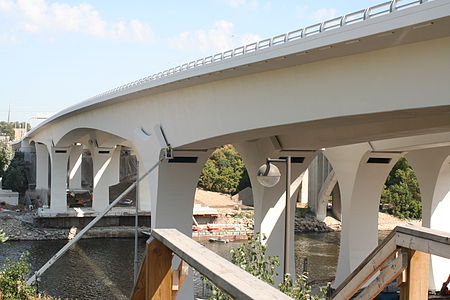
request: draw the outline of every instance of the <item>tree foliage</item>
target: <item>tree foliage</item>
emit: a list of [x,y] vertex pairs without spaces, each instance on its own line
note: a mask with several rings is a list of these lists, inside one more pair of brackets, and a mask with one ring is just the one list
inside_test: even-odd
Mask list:
[[206,190],[211,191],[231,194],[250,185],[245,166],[240,155],[232,145],[225,145],[215,150],[207,161],[203,169],[199,179],[198,186]]
[[26,300],[31,297],[36,295],[36,291],[34,287],[27,285],[26,280],[26,275],[30,273],[31,266],[28,262],[28,254],[24,252],[17,261],[13,261],[9,259],[7,259],[5,264],[0,272],[0,299],[11,300]]
[[28,187],[28,182],[26,176],[26,171],[29,165],[24,159],[24,154],[21,152],[15,152],[14,156],[9,165],[9,166],[3,175],[3,187],[20,193],[24,193]]
[[0,135],[7,136],[8,136],[10,140],[14,140],[15,136],[14,127],[14,123],[10,122],[0,121]]
[[[263,242],[266,238],[258,232],[254,237],[242,245],[231,250],[231,262],[261,280],[273,285],[274,283],[274,277],[277,276],[276,269],[280,264],[278,256],[267,256],[266,253],[267,247]],[[283,282],[278,285],[278,288],[284,293],[295,299],[311,299],[316,300],[325,299],[323,289],[320,295],[311,295],[311,287],[307,283],[308,277],[306,273],[303,274],[299,275],[294,282],[289,274],[285,274]],[[203,278],[212,294],[209,298],[211,300],[231,300],[232,298],[225,294],[218,288]]]
[[381,198],[381,207],[383,211],[398,217],[408,219],[420,219],[422,215],[422,205],[420,191],[418,182],[413,170],[405,158],[401,158],[392,169],[385,183]]
[[5,172],[7,169],[13,157],[13,152],[10,145],[4,141],[0,141],[0,177],[3,177]]

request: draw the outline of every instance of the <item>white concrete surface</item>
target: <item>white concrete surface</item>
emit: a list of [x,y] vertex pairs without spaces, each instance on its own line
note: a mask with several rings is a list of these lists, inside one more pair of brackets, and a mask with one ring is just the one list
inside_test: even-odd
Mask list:
[[[422,216],[423,214],[422,226],[449,232],[450,230],[450,219],[449,215],[450,211],[450,147],[438,147],[434,148],[412,151],[408,153],[406,157],[412,166],[418,180],[422,199],[423,206]],[[431,256],[430,285],[430,289],[435,290],[440,290],[442,283],[446,281],[450,272],[450,260],[435,256]]]
[[[341,191],[342,219],[341,244],[335,282],[333,283],[336,287],[363,261],[378,244],[378,215],[379,201],[382,189],[388,174],[402,153],[386,152],[380,152],[372,153],[369,143],[361,143],[359,144],[349,145],[331,148],[327,148],[324,153],[332,165],[337,177]],[[368,159],[372,157],[390,159],[389,163],[368,163]]]
[[67,197],[66,193],[67,183],[67,178],[68,160],[70,152],[70,147],[58,147],[47,146],[48,150],[50,154],[51,168],[50,197],[50,210],[54,213],[65,213],[67,210]]
[[93,197],[92,208],[96,211],[100,212],[106,209],[109,204],[109,186],[119,183],[119,179],[120,173],[119,174],[120,158],[120,147],[108,148],[101,148],[91,145],[91,152],[93,163]]
[[69,171],[68,169],[69,177],[69,189],[72,190],[78,190],[82,189],[81,182],[81,174],[82,174],[81,170],[82,160],[83,146],[81,145],[72,145],[71,150],[69,158]]

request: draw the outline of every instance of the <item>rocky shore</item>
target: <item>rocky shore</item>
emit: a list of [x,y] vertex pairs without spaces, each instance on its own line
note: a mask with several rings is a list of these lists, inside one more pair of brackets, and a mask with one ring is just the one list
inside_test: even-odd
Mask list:
[[[32,214],[21,214],[13,212],[10,213],[0,212],[0,229],[4,231],[8,238],[12,241],[39,240],[68,240],[72,238],[79,229],[74,228],[70,229],[64,229],[42,228],[35,225]],[[135,227],[125,226],[116,226],[114,227],[95,227],[91,229],[82,237],[83,239],[102,238],[129,238],[134,237],[135,231]],[[142,231],[148,230],[148,228],[140,228],[140,236],[143,236]]]
[[[13,210],[0,210],[0,229],[3,230],[10,240],[67,240],[72,238],[81,228],[64,229],[42,228],[36,224],[33,212],[17,212]],[[307,211],[297,211],[295,223],[295,233],[307,233],[311,232],[320,233],[322,232],[341,231],[341,222],[331,217],[327,217],[323,222],[316,219],[313,214]],[[135,233],[135,228],[131,226],[115,226],[113,227],[95,227],[88,231],[83,237],[84,239],[99,238],[133,238]],[[220,224],[235,224],[241,227],[249,230],[253,230],[253,212],[229,212],[224,214],[216,220]],[[392,230],[398,225],[421,225],[421,221],[402,220],[380,212],[378,230]],[[141,227],[139,235],[143,236],[142,231],[149,231],[148,227]]]

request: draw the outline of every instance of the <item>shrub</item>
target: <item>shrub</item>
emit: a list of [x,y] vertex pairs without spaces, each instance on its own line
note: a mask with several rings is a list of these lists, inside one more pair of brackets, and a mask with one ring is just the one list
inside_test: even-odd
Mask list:
[[[237,265],[244,270],[261,280],[273,285],[274,283],[274,277],[278,275],[275,270],[280,264],[278,256],[266,256],[267,246],[263,244],[265,237],[258,233],[246,243],[236,248],[231,250],[232,257],[231,260],[233,264]],[[320,295],[311,295],[311,288],[307,283],[308,277],[306,273],[303,273],[293,282],[290,275],[286,273],[282,283],[280,283],[278,287],[281,291],[294,299],[311,299],[318,300],[325,299],[322,289]],[[208,299],[215,300],[231,300],[231,298],[204,278],[203,279],[207,286],[211,291],[212,295]]]
[[401,158],[392,169],[387,179],[382,192],[380,204],[381,206],[381,210],[400,218],[409,219],[420,219],[422,214],[422,207],[420,191],[417,179],[413,170],[405,158]]
[[31,286],[27,285],[25,277],[30,272],[31,266],[27,261],[28,257],[28,253],[24,252],[16,262],[8,259],[0,272],[0,299],[2,298],[6,300],[26,300],[30,297],[35,296],[36,292],[35,288]]

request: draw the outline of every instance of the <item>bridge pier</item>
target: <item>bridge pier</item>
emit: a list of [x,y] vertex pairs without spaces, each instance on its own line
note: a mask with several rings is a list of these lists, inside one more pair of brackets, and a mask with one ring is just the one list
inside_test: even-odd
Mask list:
[[[406,157],[412,166],[418,180],[422,199],[422,226],[438,230],[448,231],[450,227],[450,220],[449,216],[450,208],[450,147],[439,147],[413,151],[409,152]],[[445,258],[432,255],[431,260],[429,287],[432,290],[439,290],[450,272],[450,260]]]
[[109,204],[109,186],[119,183],[119,179],[120,173],[119,174],[120,162],[120,146],[108,148],[102,148],[92,145],[91,146],[91,153],[93,165],[93,196],[92,207],[95,211],[102,212]]
[[69,176],[68,181],[69,179],[69,189],[73,189],[78,190],[82,188],[81,183],[81,168],[82,160],[83,146],[81,145],[73,145],[71,148],[69,159],[69,171],[68,169]]
[[374,153],[368,143],[362,143],[325,149],[325,154],[332,165],[338,179],[341,193],[342,215],[342,227],[339,257],[334,285],[338,286],[367,256],[378,244],[378,219],[379,201],[383,185],[387,176],[402,153]]
[[51,163],[51,173],[50,196],[50,213],[65,213],[67,210],[67,197],[66,193],[67,183],[67,170],[68,160],[71,149],[71,147],[57,147],[49,146],[49,150]]
[[[241,143],[235,145],[236,149],[240,152],[246,166],[252,185],[255,212],[254,221],[254,229],[255,233],[260,232],[268,239],[264,241],[267,246],[267,255],[274,256],[279,256],[281,265],[276,271],[278,275],[275,279],[276,284],[282,281],[283,275],[284,256],[285,216],[285,164],[276,164],[282,175],[279,183],[275,186],[271,188],[263,187],[256,179],[257,170],[265,162],[268,157],[275,158],[289,156],[302,158],[302,162],[292,163],[291,168],[292,183],[291,184],[291,210],[295,211],[297,197],[304,173],[313,159],[317,155],[317,151],[284,151],[280,148],[270,139],[263,139],[261,140]],[[288,269],[288,273],[295,277],[295,256],[294,258],[295,239],[294,230],[288,234],[290,248],[288,250],[290,265]],[[295,217],[288,221],[293,230],[295,225]]]
[[[49,153],[46,145],[36,142],[35,141],[36,157],[36,189],[48,190],[49,186]],[[43,203],[46,204],[48,203]]]
[[[202,150],[198,151],[174,151],[174,159],[162,161],[158,168],[150,174],[148,179],[150,187],[151,203],[151,220],[152,228],[172,228],[176,229],[189,237],[192,237],[192,218],[195,192],[200,174],[206,161],[209,157],[212,151],[208,150]],[[190,272],[178,294],[177,299],[193,299],[193,281],[192,272]],[[180,260],[176,258],[173,261],[173,269],[177,269]]]

